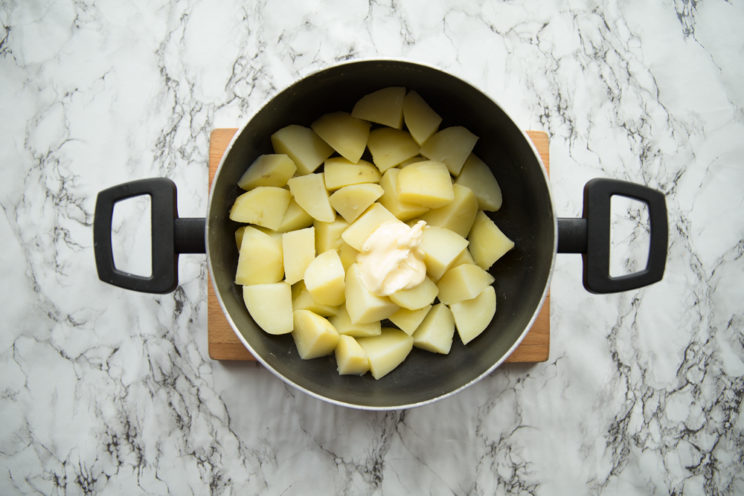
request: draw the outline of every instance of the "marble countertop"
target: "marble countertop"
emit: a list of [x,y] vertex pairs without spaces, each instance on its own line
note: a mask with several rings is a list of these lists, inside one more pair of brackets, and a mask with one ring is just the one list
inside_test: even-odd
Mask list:
[[[377,1],[289,2],[98,2],[41,0],[0,5],[0,240],[2,331],[0,335],[0,493],[5,494],[571,494],[743,494],[744,445],[744,195],[744,64],[744,3],[719,0],[520,2]],[[360,57],[399,57],[436,66],[470,81],[500,103],[524,129],[546,130],[551,138],[551,182],[558,215],[579,216],[583,184],[592,177],[613,177],[646,184],[667,194],[670,228],[668,267],[662,282],[641,290],[597,297],[581,286],[581,259],[575,255],[558,256],[551,287],[551,351],[547,363],[505,366],[452,398],[412,410],[370,413],[330,405],[291,389],[257,364],[214,362],[207,354],[206,257],[181,256],[179,289],[162,297],[129,292],[99,282],[94,265],[91,228],[96,193],[108,186],[143,177],[166,176],[178,183],[181,216],[205,215],[209,131],[242,124],[272,95],[308,72]],[[613,271],[634,270],[643,262],[646,223],[638,203],[620,203],[613,233]],[[140,221],[143,209],[134,205],[118,225],[119,258],[136,272],[148,243]]]

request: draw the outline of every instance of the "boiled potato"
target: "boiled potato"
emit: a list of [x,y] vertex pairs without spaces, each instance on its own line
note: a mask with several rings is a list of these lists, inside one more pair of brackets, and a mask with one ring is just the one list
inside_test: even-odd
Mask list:
[[239,252],[241,246],[243,237],[245,230],[248,226],[242,226],[235,230],[235,236],[236,246]]
[[325,318],[308,310],[295,310],[293,313],[293,321],[294,327],[292,334],[299,356],[303,359],[311,359],[331,354],[334,350],[339,340],[339,334],[330,322]]
[[386,222],[400,222],[395,216],[379,203],[374,203],[343,232],[341,236],[345,242],[358,251],[361,251],[363,244],[369,236],[373,232],[382,224]]
[[446,354],[450,351],[455,330],[455,325],[452,313],[448,307],[442,303],[433,306],[417,329],[413,335],[413,346],[435,353]]
[[274,230],[280,233],[283,233],[308,227],[312,225],[314,219],[303,209],[298,205],[294,199],[291,198],[280,225]]
[[340,258],[345,271],[347,271],[350,266],[355,263],[359,252],[345,242],[341,240],[341,245],[338,249],[339,257]]
[[317,169],[323,162],[327,158],[333,153],[333,149],[320,138],[312,129],[298,125],[289,125],[275,132],[271,137],[271,141],[274,151],[279,154],[285,154],[289,156],[295,164],[299,173],[304,175],[311,173]]
[[346,309],[352,323],[367,323],[384,320],[394,313],[399,307],[393,303],[386,297],[380,297],[373,294],[367,289],[362,280],[360,271],[357,264],[352,264],[346,274],[345,287],[345,299]]
[[433,305],[427,305],[418,309],[412,310],[401,308],[389,317],[389,320],[399,328],[409,335],[413,335],[416,330],[429,312]]
[[397,167],[400,168],[404,168],[404,167],[413,163],[429,160],[427,158],[420,155],[415,156],[400,163]]
[[420,249],[424,255],[424,261],[427,267],[427,273],[433,281],[438,281],[450,267],[454,261],[468,246],[468,240],[450,230],[434,226],[430,226],[424,230]]
[[402,221],[406,221],[419,216],[427,212],[430,208],[419,205],[401,201],[398,191],[398,176],[401,170],[397,168],[391,168],[386,171],[381,178],[380,184],[384,192],[378,201],[397,218]]
[[278,240],[254,227],[246,226],[243,233],[235,279],[236,284],[245,285],[267,283],[275,283],[281,281],[283,276],[283,260],[281,244]]
[[285,186],[289,178],[293,176],[297,168],[295,164],[289,156],[285,154],[263,154],[258,157],[249,167],[238,181],[238,186],[246,191],[258,186],[272,186],[281,187]]
[[427,224],[446,228],[451,230],[464,237],[469,233],[478,211],[478,200],[470,189],[464,186],[457,184],[453,184],[454,199],[450,203],[442,207],[430,211],[421,216],[421,220],[427,221]]
[[438,287],[430,278],[426,277],[422,283],[412,288],[400,290],[390,295],[389,298],[396,304],[403,308],[410,310],[414,310],[419,309],[431,304],[437,296],[439,291]]
[[493,276],[478,266],[473,264],[463,264],[449,269],[437,283],[439,289],[438,296],[439,300],[444,303],[449,305],[457,302],[474,298],[494,282]]
[[283,263],[284,268],[285,280],[288,284],[293,284],[303,279],[305,271],[315,257],[315,230],[313,226],[303,229],[287,232],[282,235]]
[[329,198],[330,204],[347,222],[351,223],[370,206],[383,195],[384,191],[382,187],[378,184],[353,184],[342,188],[333,193]]
[[357,101],[352,110],[351,115],[354,117],[393,128],[400,129],[402,126],[403,102],[406,91],[404,87],[389,87],[375,91],[364,96]]
[[467,344],[482,333],[488,326],[495,315],[496,307],[496,298],[495,291],[493,286],[487,286],[477,297],[452,304],[450,308],[454,318],[456,328],[463,344]]
[[315,219],[324,222],[332,222],[335,218],[335,214],[329,202],[328,195],[323,178],[323,174],[318,173],[299,176],[295,176],[288,181],[289,190],[292,195],[299,206]]
[[420,96],[416,91],[409,91],[404,98],[403,107],[403,116],[407,128],[414,140],[420,145],[424,143],[429,137],[435,133],[441,123],[442,119]]
[[294,310],[303,309],[309,310],[325,317],[330,317],[337,314],[343,306],[336,306],[321,304],[315,301],[307,289],[303,281],[300,281],[292,285],[292,304]]
[[367,145],[372,156],[372,160],[375,166],[382,172],[401,163],[402,162],[415,156],[419,153],[419,147],[408,132],[402,130],[389,128],[379,128],[370,132]]
[[473,258],[477,265],[487,270],[500,258],[515,246],[514,242],[506,236],[484,212],[480,211],[477,216],[468,238],[470,245],[470,251]]
[[381,325],[380,321],[376,321],[367,323],[352,323],[346,308],[342,305],[334,316],[329,318],[330,321],[341,335],[346,335],[356,337],[365,337],[379,335],[381,332]]
[[479,158],[471,152],[455,182],[471,189],[478,201],[480,210],[491,211],[496,211],[500,209],[502,204],[502,192],[498,182],[487,165]]
[[421,147],[421,154],[429,159],[441,162],[445,164],[452,175],[457,176],[460,172],[466,160],[476,144],[478,137],[462,126],[452,126],[444,129],[431,136]]
[[337,370],[340,375],[362,375],[369,371],[369,360],[365,351],[352,336],[345,335],[341,335],[335,349],[335,357],[337,365]]
[[314,225],[316,232],[316,253],[322,253],[329,250],[339,250],[343,243],[342,234],[349,226],[347,222],[341,218],[337,218],[330,222],[315,222]]
[[451,263],[450,268],[460,265],[465,264],[476,264],[472,257],[469,250],[467,248]]
[[286,211],[290,200],[290,192],[283,188],[268,186],[259,186],[237,197],[229,213],[229,218],[236,222],[256,224],[273,230],[279,227]]
[[437,208],[445,206],[454,199],[454,192],[452,182],[447,168],[443,163],[434,161],[424,161],[411,164],[400,170],[398,174],[397,186],[398,196],[402,202],[411,203],[430,208]]
[[304,274],[304,278],[305,286],[312,297],[317,303],[333,306],[344,304],[345,298],[345,272],[337,251],[333,250],[327,250],[316,257],[309,264]]
[[243,286],[243,299],[249,313],[258,326],[268,333],[276,335],[290,333],[293,328],[291,286],[285,282],[250,285]]
[[372,164],[364,160],[353,163],[341,157],[332,157],[325,161],[324,168],[324,178],[326,188],[330,191],[334,191],[345,186],[366,183],[375,183],[379,182],[380,174],[376,167]]
[[409,354],[412,349],[413,343],[413,338],[404,332],[393,328],[383,328],[379,336],[359,338],[356,340],[365,351],[369,359],[370,371],[372,375],[375,379],[380,379],[400,365]]
[[312,123],[311,127],[313,131],[343,157],[353,163],[358,162],[365,150],[369,134],[370,123],[363,120],[358,119],[345,112],[333,112],[324,115]]

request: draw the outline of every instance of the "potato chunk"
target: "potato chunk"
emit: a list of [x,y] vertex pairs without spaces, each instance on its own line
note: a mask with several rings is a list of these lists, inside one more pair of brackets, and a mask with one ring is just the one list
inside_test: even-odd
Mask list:
[[500,209],[502,204],[502,192],[498,182],[488,166],[479,158],[474,154],[470,154],[455,182],[456,183],[470,188],[478,200],[479,208],[486,211],[496,211]]
[[329,250],[339,250],[344,243],[341,237],[343,232],[349,227],[349,223],[341,218],[337,218],[330,222],[314,222],[316,233],[316,253],[322,253]]
[[364,375],[369,369],[369,360],[365,351],[352,336],[345,335],[341,335],[335,349],[335,357],[337,364],[337,370],[340,375]]
[[454,199],[453,187],[449,172],[443,163],[434,161],[423,161],[411,164],[400,170],[397,182],[397,189],[400,200],[407,203],[412,203],[430,208],[437,208],[445,206]]
[[405,221],[420,216],[429,210],[429,208],[411,203],[401,201],[399,195],[397,182],[400,169],[396,168],[391,168],[386,171],[381,178],[380,185],[383,189],[384,193],[379,200],[380,203],[400,220]]
[[283,276],[283,269],[282,250],[280,241],[254,227],[246,226],[243,233],[235,279],[235,283],[243,285],[280,282]]
[[292,285],[292,300],[293,310],[306,309],[325,317],[335,316],[343,306],[336,306],[321,304],[315,301],[310,294],[302,280]]
[[303,279],[305,271],[315,257],[315,230],[313,226],[306,228],[285,233],[282,236],[283,263],[284,267],[285,281],[291,285]]
[[514,242],[506,236],[484,212],[480,211],[477,216],[468,238],[470,245],[470,251],[475,263],[484,269],[487,270],[500,258],[515,246]]
[[336,250],[328,250],[314,258],[307,267],[304,274],[304,280],[306,288],[314,300],[322,304],[334,306],[344,304],[345,296],[345,274],[343,266]]
[[383,328],[379,336],[359,338],[357,341],[367,354],[370,366],[370,371],[373,377],[378,380],[386,375],[399,366],[405,359],[412,349],[413,343],[413,338],[402,331],[392,328]]
[[450,351],[455,330],[455,325],[452,313],[448,307],[442,303],[433,306],[423,321],[416,330],[413,336],[414,346],[435,353],[446,354]]
[[422,283],[413,288],[400,290],[390,295],[389,299],[401,307],[410,310],[414,310],[419,309],[431,304],[438,295],[439,289],[435,283],[430,278],[426,277]]
[[289,156],[297,167],[297,171],[301,174],[309,174],[319,167],[323,162],[327,158],[333,153],[333,149],[320,138],[312,129],[302,126],[293,124],[285,127],[275,132],[271,137],[271,141],[274,151],[279,154],[285,154]]
[[399,328],[409,335],[413,335],[413,334],[429,312],[432,306],[430,304],[416,310],[412,310],[401,308],[389,317],[389,320]]
[[420,248],[424,255],[424,261],[427,267],[427,273],[433,281],[438,281],[450,267],[454,260],[468,247],[468,241],[454,232],[447,229],[434,226],[430,226],[424,231]]
[[243,287],[243,299],[249,313],[258,326],[268,333],[276,335],[290,333],[293,328],[292,309],[291,286],[285,282],[277,282],[279,283],[248,285]]
[[496,296],[493,286],[487,286],[478,296],[472,299],[455,303],[450,306],[458,333],[463,344],[467,344],[481,334],[488,326],[495,315],[496,307]]
[[296,170],[296,165],[288,155],[284,154],[262,154],[248,168],[238,181],[238,186],[246,191],[258,186],[270,186],[281,187],[285,186],[289,178],[293,176]]
[[230,210],[229,218],[236,222],[256,224],[273,230],[279,227],[286,211],[290,200],[290,194],[286,189],[278,187],[264,186],[260,186],[238,196]]
[[374,165],[382,172],[401,163],[402,162],[415,156],[419,153],[419,146],[407,131],[389,128],[380,128],[370,132],[367,145],[370,151]]
[[369,183],[375,183],[379,182],[380,174],[376,167],[372,164],[362,159],[357,163],[352,163],[341,157],[332,157],[325,161],[324,168],[324,178],[326,188],[330,191],[334,191],[345,186],[356,184]]
[[318,173],[292,177],[288,182],[289,190],[299,206],[315,219],[324,222],[332,222],[335,218],[335,214],[329,202],[328,194],[323,179],[323,174]]
[[370,126],[369,122],[356,118],[345,112],[331,112],[322,116],[311,124],[311,129],[344,158],[354,163],[358,162],[366,148]]
[[290,199],[290,201],[284,215],[281,224],[274,230],[281,233],[300,229],[308,227],[312,225],[314,219],[303,209],[298,205],[294,199]]
[[386,297],[379,297],[370,292],[363,283],[357,264],[352,264],[346,274],[345,287],[346,309],[352,323],[368,323],[382,320],[387,318],[397,310],[398,306],[393,303]]
[[382,187],[378,184],[354,184],[340,189],[332,194],[329,199],[331,205],[347,222],[351,223],[379,198],[383,195],[384,191]]
[[351,115],[354,117],[390,127],[398,129],[402,127],[403,102],[406,91],[404,87],[389,87],[375,91],[364,96],[357,101],[352,110]]
[[403,106],[403,115],[406,126],[414,140],[420,145],[424,143],[429,137],[435,133],[441,123],[442,119],[424,100],[416,91],[409,91],[404,99]]
[[440,301],[448,305],[457,302],[474,298],[486,287],[490,285],[494,282],[493,276],[478,266],[473,264],[463,264],[449,269],[437,283],[439,290],[438,296]]
[[339,340],[339,334],[330,322],[325,318],[308,310],[295,310],[293,313],[293,320],[294,328],[292,334],[299,356],[303,359],[311,359],[327,355],[333,352]]
[[347,311],[344,306],[341,306],[336,314],[329,319],[340,334],[356,337],[365,337],[379,335],[381,331],[381,325],[380,321],[376,321],[367,323],[352,323]]
[[397,221],[396,217],[384,207],[378,203],[374,203],[343,232],[341,236],[344,241],[358,251],[361,251],[363,244],[372,232],[374,232],[381,224],[391,221]]
[[464,237],[466,237],[470,231],[478,211],[478,203],[477,199],[471,190],[464,186],[455,183],[453,186],[454,197],[453,201],[446,205],[437,209],[433,209],[421,216],[421,220],[425,221],[430,225],[442,227],[449,229]]
[[429,159],[441,162],[445,164],[452,175],[457,176],[460,172],[466,160],[476,144],[478,137],[462,126],[454,126],[443,129],[432,136],[421,146],[421,154]]

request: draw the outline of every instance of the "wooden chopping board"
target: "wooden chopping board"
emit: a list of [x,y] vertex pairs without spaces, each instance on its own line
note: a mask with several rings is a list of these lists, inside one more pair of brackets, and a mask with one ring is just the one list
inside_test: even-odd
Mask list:
[[[217,299],[210,279],[208,283],[208,349],[210,357],[217,360],[256,360],[253,356],[241,343],[227,321]],[[529,363],[546,361],[549,355],[550,333],[550,299],[549,294],[533,326],[520,345],[505,361],[513,363]],[[210,185],[225,150],[237,130],[233,128],[219,128],[213,130],[210,137],[209,162],[209,181]],[[526,131],[535,145],[546,167],[549,168],[549,141],[547,133],[536,131]]]

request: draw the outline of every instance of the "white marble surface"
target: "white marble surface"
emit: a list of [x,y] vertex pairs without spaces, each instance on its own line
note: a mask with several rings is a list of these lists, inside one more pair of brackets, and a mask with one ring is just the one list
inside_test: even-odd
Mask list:
[[[374,1],[294,2],[148,2],[28,0],[0,2],[0,256],[2,328],[0,335],[0,494],[496,494],[743,494],[744,282],[744,85],[744,3],[723,0],[518,2]],[[150,176],[168,176],[179,185],[179,213],[194,217],[205,214],[208,138],[211,128],[240,125],[270,96],[302,75],[341,60],[372,56],[400,57],[432,64],[471,81],[501,103],[525,129],[543,129],[551,134],[552,187],[559,215],[579,215],[582,185],[591,177],[608,176],[644,183],[666,192],[671,226],[667,271],[663,282],[642,290],[608,296],[591,296],[581,286],[579,257],[559,256],[552,284],[552,346],[549,362],[531,366],[506,366],[459,395],[423,408],[391,413],[369,413],[332,406],[292,390],[258,365],[215,363],[206,349],[206,261],[196,254],[180,258],[181,285],[173,295],[153,296],[124,291],[98,282],[93,259],[91,225],[96,192],[112,184]],[[631,259],[612,266],[637,268],[645,232],[642,213],[631,203],[621,206],[631,220],[618,222],[613,248]],[[136,207],[119,224],[122,259],[136,268],[145,251]]]

